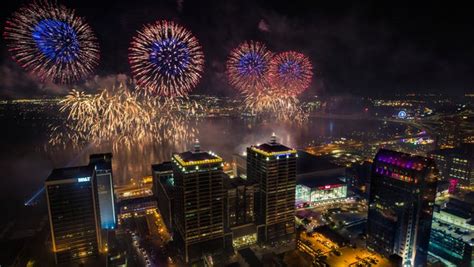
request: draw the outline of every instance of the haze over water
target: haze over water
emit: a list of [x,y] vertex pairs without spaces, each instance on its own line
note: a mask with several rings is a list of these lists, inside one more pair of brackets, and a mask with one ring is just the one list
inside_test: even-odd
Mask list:
[[[1,140],[6,149],[1,151],[2,176],[1,183],[1,195],[6,198],[12,198],[22,201],[42,186],[44,181],[53,168],[82,165],[87,164],[89,154],[111,152],[111,149],[88,146],[80,151],[68,148],[51,151],[45,149],[48,137],[47,123],[12,120],[7,119],[2,122],[8,127],[9,131],[3,132]],[[232,155],[236,153],[242,153],[248,145],[266,142],[274,131],[280,143],[296,148],[302,148],[313,141],[318,142],[327,137],[348,137],[353,131],[376,131],[382,122],[365,120],[335,120],[311,118],[305,125],[293,125],[278,123],[270,120],[257,122],[251,119],[227,118],[204,118],[196,124],[199,131],[197,137],[201,144],[201,149],[214,151],[228,161],[232,161]],[[116,185],[126,183],[131,177],[138,178],[151,174],[151,165],[170,159],[173,152],[181,152],[191,148],[194,140],[187,140],[187,142],[174,146],[158,144],[141,144],[126,148],[119,148],[114,153],[114,177]]]

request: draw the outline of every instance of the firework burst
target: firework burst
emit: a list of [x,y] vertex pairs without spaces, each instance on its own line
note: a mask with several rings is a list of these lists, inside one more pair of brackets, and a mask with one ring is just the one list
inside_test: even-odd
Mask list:
[[304,54],[292,51],[277,54],[271,59],[269,70],[269,75],[271,86],[281,91],[282,94],[293,96],[299,95],[309,87],[313,75],[311,62]]
[[232,50],[226,64],[227,70],[227,74],[230,84],[235,87],[243,93],[248,94],[262,89],[268,85],[268,77],[269,63],[272,57],[272,53],[268,50],[265,45],[259,42],[249,41],[241,44],[236,48]]
[[202,75],[204,66],[204,55],[201,47],[197,39],[188,30],[173,22],[163,21],[158,21],[152,24],[145,25],[132,40],[130,48],[129,60],[133,75],[136,80],[138,85],[144,88],[149,92],[155,95],[164,96],[176,96],[180,97],[185,96],[197,85]]
[[55,83],[67,83],[83,79],[92,72],[99,62],[99,49],[96,38],[88,24],[81,18],[76,16],[74,11],[62,6],[47,2],[35,2],[21,8],[13,14],[11,19],[6,22],[4,34],[9,49],[17,63],[26,70],[44,81],[51,81]]

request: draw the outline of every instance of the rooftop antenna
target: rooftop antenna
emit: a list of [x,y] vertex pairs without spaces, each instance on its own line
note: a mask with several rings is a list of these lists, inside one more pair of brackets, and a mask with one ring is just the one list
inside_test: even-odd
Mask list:
[[194,152],[196,153],[200,152],[200,144],[198,139],[196,139],[194,145]]
[[270,139],[270,144],[276,144],[276,135],[273,131],[271,138]]

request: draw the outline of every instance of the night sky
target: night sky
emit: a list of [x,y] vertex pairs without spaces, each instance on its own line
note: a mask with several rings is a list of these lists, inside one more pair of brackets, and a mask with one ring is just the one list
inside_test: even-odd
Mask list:
[[[277,52],[288,50],[300,51],[309,55],[316,71],[308,94],[334,95],[339,94],[368,95],[375,94],[379,95],[401,93],[431,93],[461,94],[473,91],[474,77],[474,46],[472,10],[465,6],[444,1],[438,4],[427,2],[405,3],[398,1],[339,1],[252,1],[248,0],[230,1],[152,0],[115,1],[112,5],[102,1],[80,0],[70,1],[58,0],[58,2],[72,8],[90,24],[98,37],[101,50],[101,60],[96,72],[97,76],[105,79],[121,74],[129,75],[130,71],[127,57],[129,44],[136,31],[144,24],[163,19],[174,20],[191,30],[199,40],[204,50],[206,58],[205,75],[193,93],[221,95],[234,95],[235,91],[228,85],[225,75],[225,62],[229,51],[243,41],[252,39],[265,42],[272,51]],[[39,84],[13,62],[2,38],[1,44],[0,75],[0,98],[33,97],[66,93],[69,87]],[[3,1],[0,5],[1,27],[3,32],[4,22],[12,12],[28,1]]]

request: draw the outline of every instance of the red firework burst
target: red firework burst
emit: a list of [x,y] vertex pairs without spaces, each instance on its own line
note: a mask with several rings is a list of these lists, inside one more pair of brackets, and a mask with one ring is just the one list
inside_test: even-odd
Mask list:
[[268,78],[269,64],[273,54],[267,49],[265,45],[259,42],[249,41],[241,44],[236,48],[232,50],[226,64],[228,80],[230,84],[245,94],[251,93],[256,90],[261,90],[268,86]]
[[300,94],[309,87],[313,74],[312,70],[313,68],[311,63],[308,57],[301,53],[291,51],[287,52],[283,52],[276,55],[271,60],[269,68],[269,77],[272,87],[273,87],[290,96],[295,96]]

